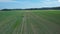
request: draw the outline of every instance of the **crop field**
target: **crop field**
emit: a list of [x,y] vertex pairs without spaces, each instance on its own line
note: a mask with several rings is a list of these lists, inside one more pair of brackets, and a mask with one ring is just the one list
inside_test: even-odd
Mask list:
[[0,34],[60,34],[60,10],[16,10],[14,11],[0,11]]

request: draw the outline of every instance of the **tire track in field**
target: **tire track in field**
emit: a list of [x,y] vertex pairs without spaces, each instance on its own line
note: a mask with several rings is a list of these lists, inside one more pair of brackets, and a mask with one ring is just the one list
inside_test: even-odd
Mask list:
[[29,11],[28,18],[30,21],[29,22],[31,23],[29,23],[31,27],[33,33],[31,34],[37,34],[37,33],[36,29],[35,29],[33,24],[32,24],[30,12]]
[[25,30],[26,32],[26,22],[25,24],[26,20],[26,13],[25,13],[22,20],[21,32],[20,34],[26,34]]
[[[60,31],[59,29],[60,29],[60,26],[53,23],[44,19],[42,17],[40,17],[34,14],[31,14],[34,15],[34,17],[36,17],[38,19],[42,20],[43,22],[47,22],[43,24],[47,25],[47,27],[50,29],[51,28],[51,30],[50,31],[52,31],[53,33],[50,34],[54,34],[54,32],[55,32],[59,34]],[[51,26],[53,26],[51,27]]]
[[31,22],[31,27],[34,33],[34,34],[38,34],[37,33],[32,23]]
[[24,20],[25,19],[24,23],[23,34],[27,34],[27,17],[28,19],[27,14],[25,11],[25,15],[24,18],[25,16]]
[[30,12],[28,12],[27,19],[28,23],[27,21],[28,33],[29,34],[34,34],[33,30],[31,26],[32,21],[31,23],[31,21]]
[[20,34],[24,33],[23,32],[23,30],[25,18],[24,16],[22,20],[21,32]]
[[26,22],[24,23],[23,34],[27,34],[27,23]]
[[24,25],[23,34],[30,34],[31,32],[30,33],[30,29],[29,26],[30,28],[29,19],[29,12],[27,10],[25,13],[25,21]]

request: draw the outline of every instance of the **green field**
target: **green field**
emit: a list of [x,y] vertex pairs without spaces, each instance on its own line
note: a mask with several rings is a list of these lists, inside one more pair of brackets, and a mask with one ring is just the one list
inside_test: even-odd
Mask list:
[[60,34],[60,10],[16,10],[14,11],[0,11],[0,34]]

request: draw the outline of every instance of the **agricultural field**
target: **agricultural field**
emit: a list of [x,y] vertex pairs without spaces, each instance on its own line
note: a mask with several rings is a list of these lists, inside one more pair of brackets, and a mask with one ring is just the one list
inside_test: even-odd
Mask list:
[[16,10],[14,11],[0,11],[0,34],[60,34],[60,10]]

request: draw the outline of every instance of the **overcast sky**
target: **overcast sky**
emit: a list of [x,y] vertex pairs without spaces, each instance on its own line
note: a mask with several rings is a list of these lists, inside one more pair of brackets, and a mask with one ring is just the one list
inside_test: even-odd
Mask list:
[[0,0],[0,9],[7,8],[11,8],[9,9],[16,8],[34,8],[47,7],[53,7],[60,6],[60,0]]

